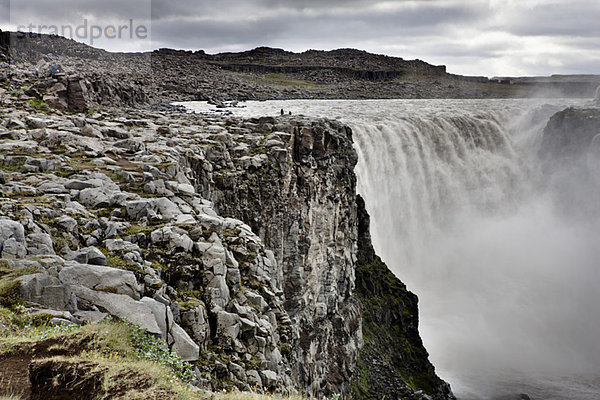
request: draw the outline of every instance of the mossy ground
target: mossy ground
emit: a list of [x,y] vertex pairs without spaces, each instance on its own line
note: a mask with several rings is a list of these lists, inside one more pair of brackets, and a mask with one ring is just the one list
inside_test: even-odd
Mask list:
[[[127,399],[155,398],[160,399],[193,399],[199,396],[184,382],[190,378],[181,372],[182,362],[165,350],[161,353],[151,338],[138,328],[123,322],[108,320],[84,326],[54,326],[48,323],[51,315],[34,315],[27,312],[11,311],[5,308],[0,308],[0,377],[4,382],[0,391],[0,395],[11,396],[16,398],[37,388],[54,394],[66,393],[90,378],[99,385],[93,398],[100,399],[110,398]],[[59,371],[64,375],[76,371],[77,379],[38,381],[28,382],[22,379],[12,380],[8,373],[19,375],[11,366],[19,366],[31,369],[37,367],[31,363],[35,356],[35,363],[47,361],[42,368]],[[174,358],[165,364],[164,360],[170,357]],[[160,356],[161,360],[151,360]],[[150,356],[156,353],[156,357]]]
[[158,341],[149,336],[139,328],[127,323],[108,319],[96,324],[81,326],[54,326],[49,323],[52,316],[47,314],[30,314],[21,305],[13,311],[0,306],[0,400],[17,400],[43,397],[49,400],[61,398],[82,398],[72,396],[84,394],[91,399],[114,399],[131,400],[135,399],[268,400],[304,400],[301,396],[260,395],[252,393],[211,393],[193,390],[186,382],[191,381],[191,370],[176,356],[158,345]]

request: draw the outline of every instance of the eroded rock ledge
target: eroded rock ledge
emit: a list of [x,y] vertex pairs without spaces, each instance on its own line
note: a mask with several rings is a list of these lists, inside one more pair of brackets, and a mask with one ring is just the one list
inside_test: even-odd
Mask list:
[[[0,251],[2,259],[0,278],[22,275],[8,284],[12,290],[2,294],[2,304],[9,307],[22,299],[29,308],[54,314],[56,323],[92,323],[110,314],[139,324],[197,366],[195,385],[211,390],[231,389],[304,393],[316,397],[340,393],[363,399],[378,393],[415,398],[452,398],[446,385],[436,377],[418,338],[415,298],[388,275],[372,283],[401,309],[390,307],[383,313],[403,317],[384,320],[382,328],[394,333],[392,379],[381,381],[382,392],[350,385],[352,380],[377,376],[383,365],[364,357],[363,332],[369,340],[365,349],[389,344],[371,332],[383,305],[370,299],[369,273],[363,267],[373,263],[363,255],[367,244],[353,170],[356,160],[350,129],[336,122],[298,117],[263,118],[246,120],[134,109],[109,109],[83,114],[64,113],[53,108],[42,108],[32,99],[4,88],[0,133]],[[396,346],[406,340],[411,348]]]

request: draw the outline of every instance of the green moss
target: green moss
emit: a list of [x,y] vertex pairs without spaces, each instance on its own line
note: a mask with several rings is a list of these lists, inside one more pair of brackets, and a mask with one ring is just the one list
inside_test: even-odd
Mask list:
[[203,292],[199,290],[181,290],[178,292],[179,296],[177,300],[181,309],[181,310],[185,311],[193,309],[199,306],[206,306],[202,299],[203,297]]
[[235,227],[233,228],[227,228],[223,229],[222,235],[224,238],[235,237],[239,236],[240,232],[241,234],[241,230],[239,227]]
[[292,351],[291,346],[287,343],[283,343],[279,346],[279,350],[281,354],[285,357],[287,357],[291,355]]
[[357,361],[357,371],[352,381],[353,398],[374,400],[384,398],[413,398],[414,392],[421,391],[433,398],[452,398],[449,389],[441,379],[436,376],[435,371],[428,359],[428,354],[419,335],[418,324],[417,297],[406,289],[405,285],[395,277],[373,250],[365,221],[368,216],[361,206],[362,199],[359,198],[359,236],[356,275],[356,293],[363,306],[363,334],[364,344]]
[[0,282],[0,305],[11,309],[19,305],[23,304],[23,300],[21,294],[21,285],[19,281],[7,279],[2,279]]
[[36,100],[29,100],[29,104],[33,106],[37,111],[46,112],[46,113],[50,112],[50,108],[43,100],[39,99],[34,99]]
[[131,271],[135,273],[137,277],[143,276],[145,274],[143,268],[136,264],[123,260],[120,256],[108,254],[106,256],[107,266],[113,268],[126,270]]
[[18,268],[13,270],[5,260],[0,263],[0,305],[11,309],[23,304],[23,300],[21,294],[21,283],[15,279],[19,277],[34,274],[40,272],[39,269],[30,266]]
[[149,226],[135,225],[131,225],[125,232],[125,236],[131,236],[136,235],[141,233],[146,234],[150,233],[157,229],[159,229],[164,226],[162,225]]
[[52,235],[52,239],[53,245],[55,252],[59,255],[64,255],[64,249],[68,248],[69,249],[76,249],[79,243],[73,238],[63,235],[58,234]]
[[25,91],[24,88],[20,88],[18,89],[14,89],[9,91],[9,94],[14,97],[20,97],[24,92]]

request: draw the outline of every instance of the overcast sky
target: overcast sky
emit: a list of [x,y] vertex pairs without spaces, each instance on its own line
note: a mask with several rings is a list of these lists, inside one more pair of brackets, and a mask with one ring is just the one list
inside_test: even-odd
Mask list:
[[[349,47],[411,59],[419,58],[433,64],[446,64],[449,72],[472,75],[546,75],[558,73],[573,74],[585,73],[600,74],[600,0],[398,0],[394,1],[364,0],[63,0],[0,0],[0,23],[4,29],[33,24],[34,30],[48,32],[51,25],[61,27],[66,24],[75,28],[88,21],[87,38],[77,38],[89,44],[92,35],[89,26],[95,25],[109,32],[94,40],[94,45],[114,51],[139,51],[165,47],[213,52],[246,50],[259,46],[270,46],[295,51]],[[114,35],[119,25],[130,25],[140,35],[127,35],[129,28],[121,28],[122,40],[105,37]]]

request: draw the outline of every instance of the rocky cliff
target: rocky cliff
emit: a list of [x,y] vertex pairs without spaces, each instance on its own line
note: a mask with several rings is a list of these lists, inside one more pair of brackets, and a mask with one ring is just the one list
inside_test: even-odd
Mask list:
[[[282,284],[286,307],[296,329],[292,355],[298,362],[292,368],[293,374],[309,395],[343,393],[348,391],[348,385],[362,341],[360,304],[354,294],[357,239],[356,179],[353,170],[357,160],[349,128],[331,121],[317,120],[262,118],[245,122],[247,129],[264,133],[261,147],[233,148],[234,152],[256,154],[252,157],[245,156],[241,160],[242,169],[231,163],[218,164],[221,170],[213,172],[214,185],[205,178],[201,184],[205,196],[214,201],[217,210],[223,214],[244,220],[263,238],[265,245],[274,251],[281,272],[277,278]],[[215,155],[224,160],[236,157],[227,153],[225,145],[213,150]],[[193,169],[201,171],[203,165],[196,165]]]
[[[354,398],[374,398],[383,393],[390,398],[453,398],[447,386],[436,377],[418,336],[416,300],[372,253],[364,209],[356,194],[356,179],[353,170],[357,160],[350,128],[333,121],[295,117],[244,119],[191,115],[161,108],[89,108],[124,84],[61,73],[40,76],[33,71],[22,72],[17,67],[0,82],[0,194],[0,304],[19,313],[52,315],[52,324],[92,324],[109,316],[136,323],[195,367],[194,386],[210,390],[243,390],[297,392],[317,397],[341,394]],[[135,89],[119,94],[120,104],[134,104]]]

